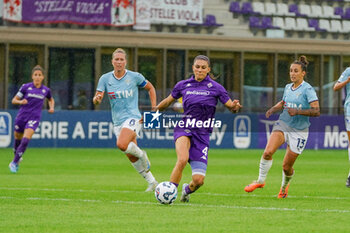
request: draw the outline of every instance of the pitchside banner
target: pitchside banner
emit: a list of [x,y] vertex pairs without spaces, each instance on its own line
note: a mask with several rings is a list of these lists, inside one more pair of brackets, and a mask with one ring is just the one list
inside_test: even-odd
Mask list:
[[4,5],[3,17],[5,20],[29,23],[67,23],[82,24],[101,25],[124,26],[135,24],[135,1],[131,0],[63,0],[2,0]]
[[185,25],[188,23],[196,23],[200,24],[203,23],[202,15],[203,5],[203,0],[149,0],[150,6],[150,11],[151,23],[158,24],[166,24]]
[[[30,147],[72,147],[111,148],[115,147],[115,138],[111,121],[111,116],[109,111],[58,111],[53,114],[43,111],[41,122],[30,143]],[[210,122],[218,126],[217,122],[221,122],[220,127],[215,127],[210,138],[210,144],[211,148],[235,148],[239,149],[254,148],[264,149],[271,132],[274,121],[279,117],[276,115],[272,116],[267,120],[263,114],[241,114],[217,113],[214,121]],[[309,138],[306,145],[307,149],[344,149],[348,147],[347,135],[344,124],[344,118],[342,115],[336,116],[330,116],[324,115],[317,118],[311,118],[311,124]],[[150,148],[174,148],[173,133],[173,127],[176,122],[177,113],[170,113],[154,114],[146,112],[144,116],[145,124],[145,128],[141,133],[138,142],[141,147]],[[17,111],[0,111],[0,147],[11,147],[13,143],[13,127],[14,121]],[[160,123],[163,127],[158,127]]]
[[0,18],[4,17],[3,16],[3,2],[4,1],[0,0]]
[[149,0],[137,0],[136,5],[136,23],[133,27],[134,30],[151,30],[150,11],[151,5]]

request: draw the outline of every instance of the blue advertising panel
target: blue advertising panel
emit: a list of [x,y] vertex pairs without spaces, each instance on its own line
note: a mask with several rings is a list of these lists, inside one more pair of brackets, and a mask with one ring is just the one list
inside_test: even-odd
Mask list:
[[[57,111],[53,115],[43,110],[41,122],[30,143],[30,147],[71,147],[94,148],[111,148],[115,147],[115,138],[111,116],[109,111]],[[217,113],[215,117],[215,122],[221,122],[220,127],[214,127],[213,131],[210,137],[210,144],[211,148],[235,148],[239,149],[252,148],[264,148],[270,135],[274,121],[278,119],[278,115],[273,115],[268,119],[262,114],[241,114]],[[306,148],[311,149],[345,149],[349,145],[344,123],[344,117],[340,115],[331,116],[325,115],[315,118],[310,118],[311,123],[309,137]],[[176,124],[175,119],[180,119],[176,113],[167,113],[159,116],[155,115],[155,120],[152,114],[148,114],[144,115],[145,123],[145,128],[141,131],[138,143],[141,147],[148,148],[174,148],[173,134],[173,130],[170,126]],[[0,147],[11,147],[13,142],[13,124],[17,111],[12,110],[10,111],[0,111]],[[161,122],[162,127],[158,127]]]
[[0,112],[0,148],[3,147],[7,147],[11,145],[12,137],[12,118],[10,114],[6,112]]

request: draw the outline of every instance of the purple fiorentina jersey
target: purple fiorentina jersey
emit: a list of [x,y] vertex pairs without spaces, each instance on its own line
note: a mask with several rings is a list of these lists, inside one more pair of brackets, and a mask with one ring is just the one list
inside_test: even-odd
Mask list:
[[20,89],[16,95],[22,99],[27,99],[28,103],[24,105],[20,105],[20,109],[17,115],[17,119],[20,119],[25,121],[30,120],[36,120],[40,121],[42,108],[45,98],[50,99],[51,99],[51,92],[49,88],[43,85],[42,84],[40,88],[36,88],[33,83],[27,83],[22,85]]
[[[175,86],[171,94],[173,98],[177,99],[181,97],[183,98],[184,118],[197,121],[201,121],[203,122],[209,119],[214,119],[215,116],[216,106],[219,99],[221,103],[225,104],[230,98],[225,88],[221,85],[212,79],[208,76],[203,80],[199,82],[195,80],[194,75],[190,79],[179,81]],[[192,124],[183,126],[184,129],[189,129],[203,134],[212,133],[212,127],[198,127]],[[174,131],[181,131],[180,127],[176,127]]]

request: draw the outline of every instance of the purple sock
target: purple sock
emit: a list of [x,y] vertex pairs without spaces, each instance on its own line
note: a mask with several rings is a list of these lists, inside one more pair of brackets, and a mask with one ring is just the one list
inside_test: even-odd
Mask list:
[[16,152],[19,145],[20,145],[21,141],[22,140],[16,139],[14,141],[14,145],[13,146],[14,152]]
[[170,183],[174,184],[177,188],[178,186],[178,184],[173,182]]
[[191,191],[188,184],[185,188],[185,190],[186,194],[190,194],[193,193],[192,189]]
[[17,149],[15,155],[13,162],[18,163],[19,161],[26,149],[30,140],[27,138],[23,137],[20,144]]

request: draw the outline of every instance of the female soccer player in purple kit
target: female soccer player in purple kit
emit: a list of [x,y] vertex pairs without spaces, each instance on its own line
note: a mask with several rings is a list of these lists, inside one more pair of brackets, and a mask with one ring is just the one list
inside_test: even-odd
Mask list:
[[[232,112],[236,112],[242,107],[237,99],[232,101],[224,87],[211,78],[210,70],[210,61],[208,57],[203,55],[198,55],[194,60],[192,67],[194,75],[187,80],[183,80],[177,83],[169,96],[160,102],[156,109],[160,110],[164,110],[177,99],[183,97],[183,109],[184,107],[183,120],[186,122],[204,122],[214,118],[218,99],[222,103]],[[174,133],[174,137],[177,156],[177,161],[170,178],[170,182],[178,186],[181,179],[183,170],[188,162],[192,170],[192,181],[188,184],[183,184],[182,189],[181,202],[189,202],[189,195],[195,191],[204,184],[204,179],[206,174],[209,144],[209,138],[213,128],[211,124],[207,127],[200,123],[193,124],[185,125],[183,127],[175,126]]]
[[48,98],[49,108],[48,112],[53,114],[54,110],[54,100],[51,94],[50,89],[42,84],[44,77],[44,71],[41,66],[37,65],[32,70],[32,78],[33,82],[24,84],[22,86],[16,95],[12,98],[12,104],[20,105],[20,108],[15,120],[14,141],[14,157],[13,161],[9,164],[9,168],[12,173],[17,173],[20,161],[35,131],[39,124],[41,117],[41,112],[42,108],[45,98]]

